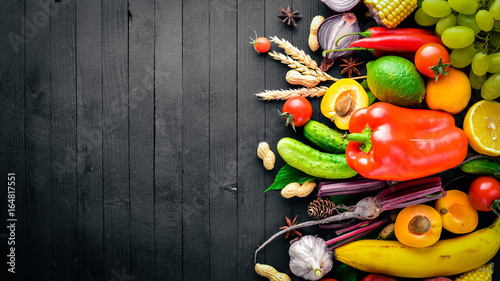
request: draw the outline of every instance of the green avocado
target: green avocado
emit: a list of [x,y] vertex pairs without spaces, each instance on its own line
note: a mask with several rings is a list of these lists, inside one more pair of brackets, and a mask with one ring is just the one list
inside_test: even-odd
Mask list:
[[426,91],[426,87],[425,82],[412,62],[404,58],[396,56],[385,56],[373,61],[368,62],[366,66],[367,70],[367,80],[368,86],[378,100],[402,107],[411,107],[421,103],[424,99]]

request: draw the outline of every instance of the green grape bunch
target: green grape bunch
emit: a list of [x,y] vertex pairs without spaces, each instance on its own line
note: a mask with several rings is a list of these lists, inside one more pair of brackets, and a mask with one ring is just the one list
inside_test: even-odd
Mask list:
[[481,90],[481,94],[484,99],[495,99],[500,97],[500,0],[419,0],[417,9],[414,14],[415,22],[422,26],[435,26],[435,34],[441,37],[443,43],[450,51],[451,66],[458,68],[470,67],[469,78],[474,89]]

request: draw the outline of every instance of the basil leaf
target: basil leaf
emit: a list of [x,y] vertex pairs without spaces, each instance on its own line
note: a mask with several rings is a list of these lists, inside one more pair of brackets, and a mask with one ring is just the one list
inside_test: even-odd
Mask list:
[[335,274],[335,276],[337,280],[348,281],[356,281],[357,277],[357,274],[356,269],[346,264],[342,263],[336,267]]
[[293,182],[297,182],[301,184],[308,181],[316,179],[316,177],[311,176],[287,164],[285,164],[278,172],[273,183],[265,192],[272,190],[279,190],[284,188],[288,184]]

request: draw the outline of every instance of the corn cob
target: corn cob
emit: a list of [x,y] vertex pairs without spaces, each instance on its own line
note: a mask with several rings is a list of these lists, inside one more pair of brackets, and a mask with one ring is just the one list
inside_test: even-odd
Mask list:
[[370,14],[376,21],[379,25],[383,25],[389,28],[394,28],[398,25],[416,9],[417,5],[417,0],[364,0],[365,5],[368,7],[368,11]]
[[458,277],[455,281],[492,281],[493,267],[493,263],[491,262],[480,267],[465,273],[464,273]]

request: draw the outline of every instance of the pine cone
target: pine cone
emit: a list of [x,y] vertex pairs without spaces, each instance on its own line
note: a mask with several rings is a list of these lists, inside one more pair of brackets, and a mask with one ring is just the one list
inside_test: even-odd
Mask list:
[[335,207],[335,203],[329,199],[323,199],[319,196],[317,199],[313,201],[309,204],[307,212],[310,217],[314,219],[322,219],[333,215],[337,213],[337,209]]

